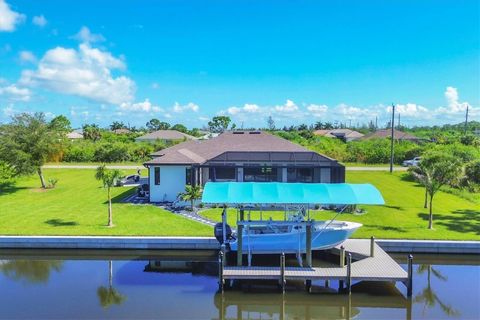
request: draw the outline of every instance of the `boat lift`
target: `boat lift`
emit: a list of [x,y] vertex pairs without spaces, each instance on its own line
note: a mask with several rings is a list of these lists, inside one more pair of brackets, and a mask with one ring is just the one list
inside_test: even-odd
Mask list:
[[[305,228],[305,250],[301,244],[303,242],[302,233],[298,232],[298,249],[293,252],[288,250],[272,248],[272,252],[264,251],[260,253],[296,253],[300,265],[304,265],[301,256],[305,252],[307,266],[312,266],[312,243],[348,206],[360,204],[379,205],[384,204],[384,200],[379,191],[372,184],[354,184],[342,183],[338,184],[316,183],[238,182],[208,182],[205,186],[202,198],[202,203],[219,205],[223,207],[222,216],[222,245],[227,244],[227,205],[237,209],[237,266],[243,266],[243,245],[246,240],[247,246],[248,266],[251,266],[251,260],[253,252],[250,246],[250,230],[252,226],[259,226]],[[312,227],[315,221],[310,218],[310,206],[319,204],[324,205],[333,205],[341,208],[333,218],[325,224],[324,228],[312,238]],[[262,207],[284,208],[284,221],[262,220]],[[287,210],[293,208],[302,213],[302,220],[287,221]],[[260,220],[250,220],[250,209],[260,207]],[[249,209],[247,219],[245,219],[245,209]],[[246,238],[244,239],[244,228]]]

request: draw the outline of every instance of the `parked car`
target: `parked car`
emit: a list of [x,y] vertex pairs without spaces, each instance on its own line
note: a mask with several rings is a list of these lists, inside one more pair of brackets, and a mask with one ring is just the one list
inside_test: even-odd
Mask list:
[[143,184],[139,186],[137,190],[137,194],[139,197],[143,197],[148,198],[149,196],[149,185],[147,184]]
[[140,176],[136,174],[132,175],[130,175],[125,177],[118,181],[117,182],[117,186],[121,186],[125,185],[138,183],[140,180]]
[[418,166],[421,160],[421,157],[416,157],[410,160],[406,160],[402,162],[404,163],[402,165],[407,167],[412,166]]

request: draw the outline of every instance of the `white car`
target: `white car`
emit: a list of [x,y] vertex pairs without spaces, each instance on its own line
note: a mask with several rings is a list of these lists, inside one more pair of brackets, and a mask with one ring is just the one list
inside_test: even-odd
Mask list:
[[421,157],[416,157],[410,160],[406,160],[402,162],[404,163],[402,165],[407,167],[412,166],[418,166],[421,160]]

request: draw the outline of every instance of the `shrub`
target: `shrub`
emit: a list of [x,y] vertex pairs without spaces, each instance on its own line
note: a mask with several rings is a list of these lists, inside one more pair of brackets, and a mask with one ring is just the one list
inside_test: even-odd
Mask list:
[[58,183],[58,179],[54,178],[49,178],[48,181],[48,188],[52,189],[55,188],[57,183]]

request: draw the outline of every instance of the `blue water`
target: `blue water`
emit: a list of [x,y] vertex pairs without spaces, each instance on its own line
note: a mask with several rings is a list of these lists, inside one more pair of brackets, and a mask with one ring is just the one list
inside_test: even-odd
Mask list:
[[395,286],[389,283],[372,284],[358,283],[354,285],[352,295],[338,294],[338,283],[314,282],[313,294],[304,292],[302,283],[290,283],[286,293],[283,297],[272,283],[249,287],[245,283],[222,294],[217,293],[216,263],[212,262],[189,262],[189,260],[210,260],[189,255],[171,257],[157,256],[121,256],[109,254],[86,254],[79,260],[74,260],[75,252],[44,256],[41,252],[18,256],[10,254],[0,258],[0,319],[217,319],[221,318],[236,319],[246,318],[253,319],[348,319],[348,314],[355,319],[480,319],[480,260],[473,256],[422,256],[414,266],[414,293],[411,302],[405,298],[405,287],[401,284]]

